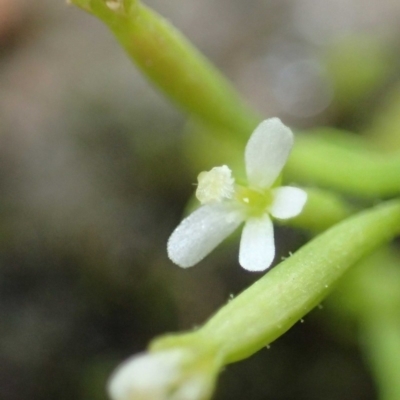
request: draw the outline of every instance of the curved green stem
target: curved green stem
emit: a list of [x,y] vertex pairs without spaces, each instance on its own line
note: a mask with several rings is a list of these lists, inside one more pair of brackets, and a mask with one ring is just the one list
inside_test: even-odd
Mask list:
[[334,226],[305,245],[294,255],[287,259],[222,309],[204,326],[201,332],[219,343],[221,351],[226,355],[227,362],[237,361],[248,356],[280,336],[321,301],[330,291],[332,287],[348,268],[379,245],[388,241],[400,232],[400,200],[395,200],[362,212]]
[[211,348],[228,363],[240,360],[249,356],[284,333],[322,300],[345,272],[360,259],[378,246],[389,241],[400,232],[400,200],[385,203],[351,217],[329,229],[305,245],[291,257],[284,261],[237,297],[226,305],[201,328],[194,332],[182,335],[173,335],[158,339],[152,345],[153,350],[177,346],[187,346],[192,342],[198,344],[199,338]]
[[[171,98],[190,113],[211,125],[223,128],[212,131],[216,134],[229,132],[231,138],[239,139],[236,144],[240,146],[253,130],[260,118],[248,109],[230,83],[170,24],[160,16],[136,0],[124,0],[120,10],[113,10],[106,6],[106,0],[70,0],[75,4],[98,17],[109,27],[126,51],[146,76]],[[400,193],[400,154],[384,155],[355,146],[351,149],[309,136],[299,136],[286,169],[290,177],[296,181],[321,185],[359,196],[370,197],[389,197]]]
[[355,210],[341,197],[333,192],[315,188],[303,188],[307,193],[307,201],[303,210],[297,217],[290,219],[279,221],[280,224],[292,226],[298,228],[306,229],[315,232],[322,231],[343,220],[355,212]]
[[186,38],[161,16],[136,0],[125,0],[123,9],[117,12],[107,8],[105,0],[72,0],[72,3],[79,6],[98,17],[109,27],[128,54],[135,62],[142,72],[167,95],[187,111],[207,122],[227,129],[233,134],[246,137],[255,127],[259,119],[245,105],[241,98],[232,86],[210,62],[188,42]]
[[320,185],[358,196],[369,197],[389,197],[400,193],[400,153],[384,154],[360,147],[346,147],[332,143],[324,139],[307,135],[298,135],[291,155],[285,169],[288,177],[292,180]]
[[333,297],[333,301],[328,303],[339,318],[346,317],[355,320],[358,326],[357,332],[360,337],[361,346],[376,381],[378,387],[381,400],[396,400],[400,398],[400,284],[399,253],[387,245],[356,265],[347,276]]
[[400,397],[400,320],[398,316],[394,318],[389,317],[383,312],[383,316],[365,320],[360,326],[361,332],[361,337],[364,351],[366,354],[379,389],[379,400],[398,400]]

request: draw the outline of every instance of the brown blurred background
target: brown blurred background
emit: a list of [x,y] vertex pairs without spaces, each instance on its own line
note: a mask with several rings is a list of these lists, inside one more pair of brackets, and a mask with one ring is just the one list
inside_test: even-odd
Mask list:
[[[185,116],[146,82],[101,23],[61,0],[0,0],[0,398],[7,400],[105,400],[104,386],[109,373],[120,361],[135,352],[143,350],[151,338],[164,332],[189,329],[203,322],[224,303],[259,277],[241,270],[237,262],[237,244],[222,246],[193,270],[182,270],[171,263],[166,256],[166,240],[179,221],[198,174],[185,152],[184,139]],[[300,128],[326,124],[366,132],[373,122],[371,115],[379,114],[383,98],[398,91],[400,1],[394,0],[249,0],[148,0],[147,4],[168,18],[228,76],[246,99],[265,117],[279,115],[289,125]],[[245,361],[230,367],[222,374],[215,399],[317,400],[376,399],[375,386],[353,337],[341,333],[328,311],[321,307],[266,350]],[[306,236],[283,227],[276,232],[281,257],[300,245]]]

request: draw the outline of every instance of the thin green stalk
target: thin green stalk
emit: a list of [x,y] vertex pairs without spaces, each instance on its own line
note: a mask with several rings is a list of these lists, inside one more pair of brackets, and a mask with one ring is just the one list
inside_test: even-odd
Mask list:
[[142,72],[168,96],[190,113],[211,124],[223,127],[239,137],[247,137],[254,128],[259,120],[245,105],[241,98],[232,86],[210,62],[188,42],[184,36],[167,21],[155,12],[138,1],[126,0],[120,11],[113,11],[106,6],[105,0],[72,0],[72,3],[82,8],[98,17],[109,27],[128,54],[135,62]]
[[399,253],[389,246],[385,246],[366,258],[355,266],[350,273],[346,275],[346,279],[342,284],[330,303],[334,308],[334,313],[342,317],[353,319],[357,323],[361,346],[376,381],[380,400],[396,400],[400,398],[400,272]]
[[[207,123],[222,128],[213,130],[213,135],[228,134],[240,147],[261,119],[248,109],[230,83],[175,28],[159,15],[136,0],[125,0],[119,11],[108,8],[105,0],[71,0],[71,2],[98,17],[109,27],[128,54],[133,59],[144,74],[172,99],[187,111]],[[363,148],[349,149],[312,137],[298,137],[286,169],[292,180],[321,185],[359,196],[370,197],[389,197],[400,193],[400,154],[384,155]]]
[[312,183],[358,196],[369,197],[389,197],[400,193],[400,153],[384,154],[363,148],[349,148],[338,145],[317,137],[306,135],[298,135],[291,155],[285,168],[288,178],[295,181]]
[[400,319],[398,315],[390,317],[384,312],[383,315],[364,320],[360,327],[363,349],[368,359],[379,389],[379,400],[396,400],[400,399]]

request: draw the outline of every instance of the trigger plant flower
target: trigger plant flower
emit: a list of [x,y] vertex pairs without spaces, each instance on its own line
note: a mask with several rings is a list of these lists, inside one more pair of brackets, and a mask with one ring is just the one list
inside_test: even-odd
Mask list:
[[246,146],[245,153],[245,163],[248,186],[236,184],[231,171],[226,165],[215,167],[210,170],[199,174],[196,195],[202,206],[185,218],[170,236],[167,247],[169,258],[178,265],[184,268],[191,267],[200,261],[244,222],[244,226],[240,242],[239,263],[245,269],[251,271],[264,271],[271,265],[275,255],[274,235],[271,217],[279,219],[286,219],[294,217],[301,213],[308,196],[304,190],[289,186],[278,186],[280,173],[287,160],[293,144],[293,132],[276,117],[264,121],[255,129]]

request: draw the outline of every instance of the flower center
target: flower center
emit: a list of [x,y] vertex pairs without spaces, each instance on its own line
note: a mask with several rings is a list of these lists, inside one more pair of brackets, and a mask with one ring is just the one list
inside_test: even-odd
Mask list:
[[250,214],[254,215],[258,215],[263,214],[268,207],[272,204],[273,198],[271,190],[260,191],[247,187],[237,186],[236,187],[235,196],[238,201],[244,205],[248,206],[248,210]]
[[228,200],[233,200],[238,203],[245,206],[246,212],[251,216],[258,216],[263,214],[273,202],[273,196],[270,189],[260,190],[243,186],[236,184],[231,171],[225,164],[224,166],[215,167],[208,171],[201,172],[198,176],[198,184],[196,192],[196,196],[202,204],[219,203]]

